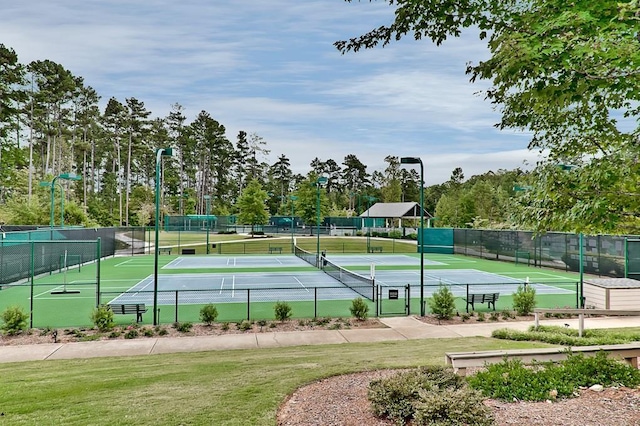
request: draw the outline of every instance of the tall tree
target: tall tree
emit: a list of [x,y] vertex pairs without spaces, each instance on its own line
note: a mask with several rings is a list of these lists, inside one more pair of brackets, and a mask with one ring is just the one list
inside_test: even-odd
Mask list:
[[267,198],[267,192],[263,190],[261,185],[258,180],[254,179],[250,181],[240,197],[238,201],[238,206],[239,210],[238,219],[242,224],[251,224],[252,234],[252,238],[255,233],[255,226],[267,224],[269,219],[269,214],[266,207],[265,202]]

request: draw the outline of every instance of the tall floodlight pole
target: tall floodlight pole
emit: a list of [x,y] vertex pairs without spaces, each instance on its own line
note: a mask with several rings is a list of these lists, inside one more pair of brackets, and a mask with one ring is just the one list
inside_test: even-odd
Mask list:
[[420,253],[420,306],[421,316],[425,316],[426,312],[426,309],[424,297],[424,248],[423,244],[424,234],[424,167],[421,158],[417,157],[402,157],[400,160],[401,164],[420,164],[420,229],[418,242],[418,246]]
[[[81,180],[81,176],[80,176],[72,172],[70,173],[63,173],[54,177],[50,185],[50,227],[53,228],[54,226],[54,202],[55,184],[58,179],[69,180],[76,181]],[[62,201],[61,206],[62,211],[61,214],[61,226],[64,227],[64,188],[60,184]]]
[[376,198],[372,196],[365,196],[365,197],[367,201],[367,253],[371,253],[370,240],[371,234],[371,230],[370,213],[371,203],[376,200]]
[[210,213],[210,206],[211,196],[209,195],[204,195],[203,199],[204,197],[206,204],[206,218],[207,216],[206,222],[207,226],[206,233],[206,254],[210,254],[209,241],[209,235],[210,221],[209,217]]
[[290,196],[291,206],[291,251],[293,254],[295,250],[294,235],[295,218],[294,211],[294,202],[299,198],[296,196],[292,195]]
[[317,266],[319,269],[322,265],[320,263],[320,210],[321,212],[320,205],[320,187],[325,185],[329,179],[324,176],[319,176],[315,183],[317,191],[317,245],[316,250]]
[[160,175],[161,159],[164,156],[171,157],[173,153],[171,148],[159,148],[156,152],[155,188],[155,229],[154,272],[153,303],[153,325],[158,325],[158,311],[157,307],[158,291],[158,269],[159,247],[159,234],[160,212],[160,189],[161,173]]

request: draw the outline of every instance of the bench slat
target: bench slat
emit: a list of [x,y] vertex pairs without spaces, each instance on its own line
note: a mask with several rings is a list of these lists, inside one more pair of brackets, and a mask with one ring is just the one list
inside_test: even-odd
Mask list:
[[120,314],[124,315],[129,314],[136,314],[136,322],[142,322],[142,314],[147,312],[148,309],[146,308],[145,304],[108,304],[109,308],[111,309],[114,314]]

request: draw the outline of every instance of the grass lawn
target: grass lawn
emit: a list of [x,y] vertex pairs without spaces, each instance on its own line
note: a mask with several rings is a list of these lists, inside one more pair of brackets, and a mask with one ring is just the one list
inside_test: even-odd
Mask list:
[[433,339],[365,344],[351,344],[252,350],[241,350],[146,356],[0,364],[0,375],[2,379],[0,423],[15,425],[55,424],[74,425],[119,425],[142,424],[169,425],[274,425],[277,409],[286,396],[300,386],[328,376],[380,368],[415,367],[430,364],[443,364],[444,352],[540,347],[545,345],[525,342],[513,342],[479,337],[462,339]]

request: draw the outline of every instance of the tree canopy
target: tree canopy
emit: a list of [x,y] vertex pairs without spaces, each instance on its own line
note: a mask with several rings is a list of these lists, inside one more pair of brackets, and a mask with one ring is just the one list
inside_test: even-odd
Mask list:
[[[577,231],[637,232],[640,226],[637,218],[640,205],[638,184],[640,132],[640,10],[638,0],[581,0],[569,2],[561,0],[533,0],[526,2],[508,0],[388,0],[389,5],[395,8],[395,20],[366,34],[334,44],[343,53],[387,44],[411,34],[417,40],[426,38],[439,45],[451,37],[459,36],[464,29],[476,30],[479,38],[486,41],[491,56],[488,60],[468,65],[467,70],[471,80],[489,80],[492,86],[486,92],[486,98],[503,114],[497,127],[524,131],[533,134],[528,148],[544,154],[529,183],[534,189],[521,198],[520,221],[540,231],[554,230]],[[575,166],[571,173],[558,174],[560,163]]]

